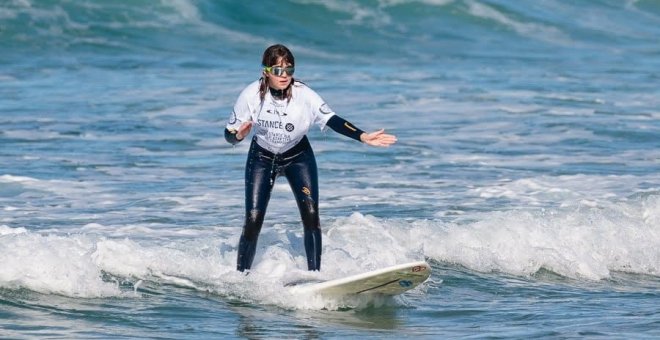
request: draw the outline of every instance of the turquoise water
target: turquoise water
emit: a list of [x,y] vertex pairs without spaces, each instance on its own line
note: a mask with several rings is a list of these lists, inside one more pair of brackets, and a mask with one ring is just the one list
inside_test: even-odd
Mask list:
[[[569,1],[385,0],[225,2],[199,0],[123,1],[7,0],[0,5],[0,338],[320,338],[353,337],[660,338],[660,71],[660,4],[656,1]],[[296,77],[314,88],[342,116],[366,131],[385,128],[400,140],[390,149],[372,149],[330,131],[309,133],[319,163],[323,238],[323,272],[307,274],[298,211],[285,179],[276,183],[251,275],[242,277],[235,270],[236,248],[243,218],[243,173],[247,144],[232,147],[222,139],[223,127],[240,90],[259,76],[261,51],[277,41],[290,46],[296,57]],[[337,300],[292,295],[283,283],[309,277],[328,279],[424,258],[434,267],[430,281],[408,294],[391,299],[362,297]]]

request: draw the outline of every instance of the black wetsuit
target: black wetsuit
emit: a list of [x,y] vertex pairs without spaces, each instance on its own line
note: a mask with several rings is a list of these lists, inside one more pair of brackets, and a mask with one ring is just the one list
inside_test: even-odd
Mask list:
[[320,270],[321,244],[321,234],[318,207],[318,185],[317,168],[314,154],[306,136],[293,148],[280,155],[275,154],[259,146],[253,138],[246,163],[245,178],[245,197],[246,215],[244,229],[239,242],[237,269],[241,271],[250,268],[255,254],[257,239],[263,223],[266,210],[275,180],[279,176],[285,176],[294,194],[298,206],[304,229],[304,242],[309,270]]
[[[286,177],[293,192],[299,209],[304,229],[304,242],[307,259],[308,270],[320,270],[322,240],[318,207],[318,178],[315,157],[307,137],[303,136],[299,142],[285,151],[280,153],[273,152],[259,145],[257,135],[252,139],[247,159],[245,173],[245,221],[238,247],[237,270],[242,271],[250,269],[256,252],[257,240],[263,224],[266,211],[276,178],[282,175]],[[362,131],[332,112],[332,116],[327,120],[326,125],[335,131],[359,141]],[[236,136],[236,129],[225,128],[225,137],[229,143],[235,144],[239,142]]]

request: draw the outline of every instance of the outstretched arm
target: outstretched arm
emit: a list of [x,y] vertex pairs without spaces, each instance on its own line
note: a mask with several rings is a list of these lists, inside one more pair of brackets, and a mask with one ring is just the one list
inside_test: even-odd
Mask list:
[[328,121],[326,125],[335,131],[341,134],[356,140],[372,146],[379,146],[386,147],[398,141],[394,135],[385,134],[383,129],[368,134],[337,115],[333,115]]

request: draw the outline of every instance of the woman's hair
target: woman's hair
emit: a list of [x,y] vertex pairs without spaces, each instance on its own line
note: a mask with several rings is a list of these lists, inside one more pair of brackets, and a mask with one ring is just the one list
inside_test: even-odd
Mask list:
[[[295,60],[293,55],[289,49],[286,46],[279,44],[271,45],[264,51],[262,59],[262,66],[265,67],[272,66],[276,64],[280,58],[286,63],[292,64],[290,66],[295,66]],[[261,80],[259,91],[260,97],[263,102],[266,93],[268,90],[268,80],[264,75]],[[293,76],[290,85],[284,91],[284,98],[291,99],[292,93],[292,85],[294,82]]]

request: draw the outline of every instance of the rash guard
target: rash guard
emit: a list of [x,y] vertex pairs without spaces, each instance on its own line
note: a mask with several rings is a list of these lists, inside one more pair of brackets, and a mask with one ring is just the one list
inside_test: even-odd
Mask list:
[[237,129],[245,122],[253,121],[257,145],[275,154],[283,153],[299,143],[313,125],[317,125],[323,130],[326,126],[339,133],[359,141],[363,131],[337,115],[317,93],[301,82],[293,82],[292,87],[292,100],[282,99],[273,95],[272,91],[268,91],[262,101],[259,95],[260,80],[257,80],[246,87],[241,93],[235,104],[225,130],[225,139],[233,145],[241,141],[236,138]]
[[328,121],[335,113],[318,94],[303,83],[299,82],[292,84],[292,96],[291,100],[274,98],[269,90],[262,101],[259,95],[260,80],[257,80],[246,87],[239,96],[234,106],[233,111],[226,127],[230,134],[228,140],[232,143],[231,134],[236,132],[243,122],[252,121],[257,143],[261,147],[273,153],[278,154],[285,152],[299,143],[313,125],[318,125],[321,129],[325,128]]

